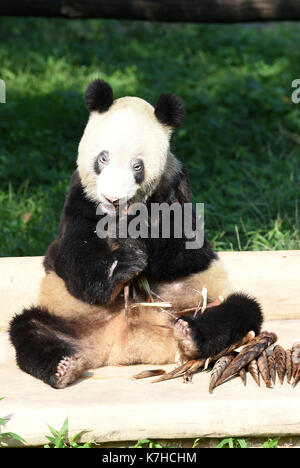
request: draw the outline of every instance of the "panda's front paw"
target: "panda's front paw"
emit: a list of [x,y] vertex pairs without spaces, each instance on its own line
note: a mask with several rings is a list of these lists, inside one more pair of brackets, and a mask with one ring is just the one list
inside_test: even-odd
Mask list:
[[145,270],[147,266],[148,262],[148,257],[145,251],[143,250],[137,245],[134,249],[124,250],[120,256],[118,257],[117,264],[115,268],[115,273],[119,272],[123,272],[124,275],[128,280],[136,276]]

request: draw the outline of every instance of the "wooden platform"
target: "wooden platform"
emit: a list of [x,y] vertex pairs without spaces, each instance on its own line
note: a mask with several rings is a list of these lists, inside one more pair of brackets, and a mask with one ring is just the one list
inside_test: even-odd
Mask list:
[[[48,424],[59,430],[65,419],[69,418],[69,436],[83,430],[88,431],[81,440],[94,440],[98,442],[137,440],[141,438],[164,439],[192,439],[197,437],[256,436],[300,435],[300,386],[293,388],[285,383],[281,386],[278,382],[274,389],[267,389],[262,385],[259,389],[249,375],[247,387],[243,387],[239,378],[235,378],[216,389],[211,396],[208,392],[209,373],[203,372],[195,375],[192,384],[184,385],[180,378],[152,385],[150,379],[135,381],[130,377],[136,373],[156,366],[107,367],[85,372],[84,377],[66,389],[55,390],[17,368],[13,348],[9,345],[6,329],[11,316],[24,306],[35,302],[39,282],[42,275],[41,257],[30,258],[2,258],[0,261],[0,361],[0,395],[5,397],[0,403],[0,417],[6,420],[6,430],[19,434],[26,440],[28,445],[42,445],[47,442],[45,435],[49,433]],[[286,347],[300,340],[300,251],[276,252],[243,252],[239,253],[225,252],[220,255],[231,273],[231,278],[236,287],[254,294],[262,302],[267,320],[263,327],[279,335],[279,343]],[[17,441],[7,440],[9,445],[22,445]],[[168,371],[174,366],[164,366]]]

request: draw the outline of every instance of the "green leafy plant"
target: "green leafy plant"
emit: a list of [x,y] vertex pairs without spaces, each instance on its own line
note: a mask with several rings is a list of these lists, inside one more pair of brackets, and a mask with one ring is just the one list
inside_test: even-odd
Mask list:
[[68,419],[67,417],[59,431],[48,425],[48,427],[52,435],[46,435],[46,438],[49,440],[50,444],[45,444],[43,448],[90,448],[96,442],[92,441],[82,444],[78,443],[77,441],[81,436],[83,434],[87,431],[81,431],[74,436],[69,440],[68,435]]
[[225,438],[227,439],[223,439],[216,447],[217,448],[227,448],[225,447],[232,448],[248,448],[248,446],[247,442],[243,439]]
[[158,443],[155,442],[148,439],[139,439],[135,445],[129,446],[129,448],[163,448],[163,446]]
[[278,437],[274,439],[271,438],[267,440],[269,441],[267,441],[262,444],[262,448],[277,448],[278,446],[278,442],[279,444],[280,437]]
[[192,448],[196,448],[197,447],[200,440],[200,438],[196,438],[198,439],[195,439],[193,443]]
[[[5,440],[5,444],[6,446],[6,442],[10,439],[16,440],[23,443],[26,443],[26,441],[20,436],[12,432],[1,432],[0,433],[0,448],[3,447],[3,443]],[[1,428],[6,427],[6,424],[4,419],[2,418],[0,418],[0,432],[1,430]],[[0,400],[1,400],[5,397],[1,397]]]
[[[245,439],[236,438],[228,438],[224,439],[218,444],[216,448],[249,448],[249,447]],[[278,437],[273,439],[271,438],[262,444],[261,443],[261,448],[277,448],[279,443],[280,437]]]

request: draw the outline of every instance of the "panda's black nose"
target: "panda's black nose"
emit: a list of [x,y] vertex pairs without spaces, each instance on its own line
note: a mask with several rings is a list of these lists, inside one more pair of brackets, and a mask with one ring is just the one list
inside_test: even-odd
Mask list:
[[115,206],[119,205],[119,198],[114,197],[110,196],[109,196],[102,194],[103,198],[109,203],[111,203]]

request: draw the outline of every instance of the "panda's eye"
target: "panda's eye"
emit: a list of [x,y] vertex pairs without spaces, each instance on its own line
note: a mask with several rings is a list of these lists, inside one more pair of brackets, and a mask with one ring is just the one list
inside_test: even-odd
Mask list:
[[133,163],[132,167],[135,172],[139,172],[143,169],[143,165],[142,161],[137,161]]
[[131,165],[135,180],[138,184],[140,184],[144,181],[145,173],[144,164],[143,160],[139,159],[137,159],[132,162],[132,165]]
[[109,155],[107,151],[103,151],[99,154],[98,158],[98,162],[101,164],[106,164],[109,160]]
[[94,165],[94,170],[97,175],[99,175],[104,166],[109,162],[109,155],[108,151],[103,151],[95,158]]

